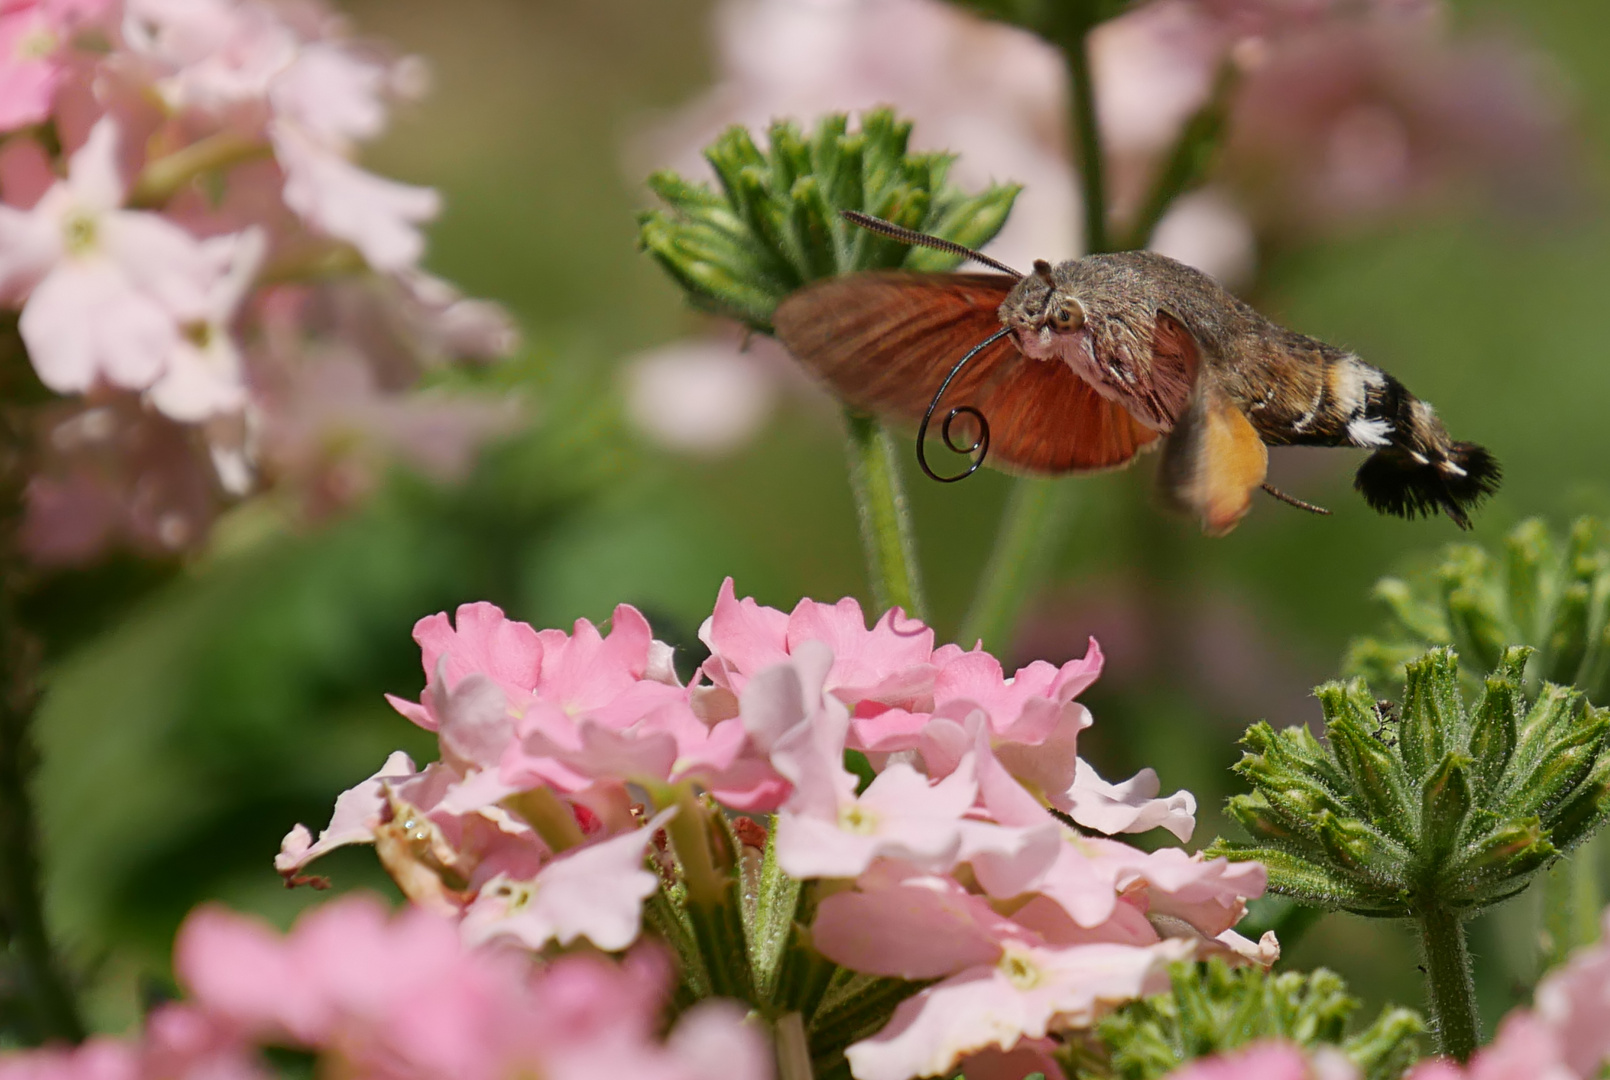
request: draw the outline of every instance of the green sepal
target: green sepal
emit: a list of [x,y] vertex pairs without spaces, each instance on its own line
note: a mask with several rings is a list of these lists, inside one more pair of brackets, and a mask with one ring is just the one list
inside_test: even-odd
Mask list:
[[672,276],[695,306],[731,317],[755,330],[770,333],[775,308],[787,295],[812,281],[873,269],[949,270],[960,260],[953,254],[909,246],[852,225],[839,215],[842,210],[860,211],[973,248],[987,243],[1002,228],[1020,188],[998,184],[971,195],[948,183],[949,154],[908,152],[911,124],[883,108],[862,113],[857,131],[841,113],[822,118],[807,138],[793,122],[776,122],[768,129],[763,150],[745,128],[728,128],[706,148],[705,156],[716,176],[716,186],[689,181],[667,171],[653,174],[647,185],[665,206],[639,215],[639,244]]
[[1423,859],[1433,864],[1442,862],[1455,845],[1470,813],[1473,802],[1469,775],[1472,762],[1468,755],[1450,751],[1444,757],[1422,788],[1421,826],[1422,830],[1420,854]]

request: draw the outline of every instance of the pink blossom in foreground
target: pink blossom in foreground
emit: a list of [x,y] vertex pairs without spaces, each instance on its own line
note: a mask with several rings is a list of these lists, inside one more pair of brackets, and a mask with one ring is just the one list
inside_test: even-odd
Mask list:
[[705,1001],[682,1014],[667,1036],[660,1035],[668,969],[656,952],[634,952],[619,963],[595,954],[566,956],[539,967],[510,952],[465,948],[450,923],[417,909],[392,916],[374,899],[351,895],[310,911],[284,936],[262,922],[212,907],[199,908],[181,927],[175,946],[175,970],[188,998],[152,1013],[143,1032],[132,1040],[95,1039],[72,1051],[48,1050],[0,1057],[3,1080],[256,1080],[274,1075],[258,1048],[291,1047],[313,1054],[318,1072],[364,1080],[512,1080],[533,1076],[562,1080],[628,1076],[659,1080],[771,1080],[771,1059],[764,1037],[733,1002]]
[[[727,580],[701,633],[713,650],[694,686],[679,685],[669,652],[635,608],[617,606],[607,634],[581,619],[568,632],[530,628],[488,604],[468,604],[415,625],[427,685],[418,703],[391,699],[400,713],[438,736],[441,757],[420,771],[402,754],[341,798],[319,838],[300,825],[287,836],[276,866],[294,884],[315,858],[340,845],[369,842],[407,897],[457,924],[462,939],[542,954],[585,937],[596,948],[619,951],[638,939],[649,897],[676,882],[688,833],[668,815],[773,811],[772,822],[734,825],[737,847],[767,847],[776,866],[795,880],[828,882],[808,931],[823,957],[866,975],[941,980],[902,1005],[884,1029],[848,1048],[859,1080],[937,1074],[966,1059],[989,1074],[1040,1058],[1046,1037],[1091,1023],[1103,1008],[1156,988],[1168,961],[1212,954],[1269,965],[1279,954],[1272,935],[1255,944],[1233,933],[1248,899],[1264,891],[1264,869],[1164,848],[1150,852],[1067,828],[1048,811],[1065,804],[1118,830],[1186,824],[1194,804],[1157,799],[1154,774],[1109,786],[1077,759],[1076,737],[1093,719],[1076,699],[1101,671],[1099,647],[1067,665],[1029,664],[1009,679],[987,652],[934,645],[932,629],[895,611],[868,625],[858,603],[801,601],[790,614],[741,598]],[[846,752],[860,745],[875,772],[867,781],[846,767]]]
[[1252,1044],[1234,1051],[1198,1059],[1168,1074],[1170,1080],[1357,1080],[1360,1071],[1341,1052],[1331,1047],[1320,1047],[1309,1053],[1292,1044],[1273,1041]]

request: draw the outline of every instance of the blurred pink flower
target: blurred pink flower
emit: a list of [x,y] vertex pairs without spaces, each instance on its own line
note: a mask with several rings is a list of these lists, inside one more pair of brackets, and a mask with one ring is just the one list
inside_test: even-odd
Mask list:
[[769,418],[778,395],[778,380],[764,363],[719,338],[674,343],[628,359],[623,372],[625,408],[628,420],[643,436],[668,449],[701,456],[717,456],[748,441]]
[[1566,167],[1561,109],[1545,90],[1535,64],[1501,40],[1453,42],[1431,21],[1386,17],[1333,20],[1305,31],[1291,32],[1252,52],[1235,99],[1227,166],[1266,215],[1284,215],[1284,220],[1323,223],[1379,213],[1459,194],[1492,194],[1514,205],[1549,203],[1563,193]]
[[104,15],[112,0],[19,0],[0,8],[0,134],[40,122],[49,117],[57,90],[70,70],[70,58],[64,55],[76,33]]
[[198,433],[146,408],[133,394],[96,394],[93,399],[41,408],[34,419],[34,471],[26,490],[26,512],[22,532],[22,546],[37,564],[56,567],[87,564],[110,546],[126,547],[146,557],[170,558],[195,546],[204,536],[226,497]]
[[164,375],[188,323],[205,320],[220,305],[209,294],[227,271],[218,256],[158,214],[120,209],[125,186],[117,167],[118,128],[111,118],[97,122],[87,142],[72,156],[67,179],[55,185],[26,213],[0,204],[0,294],[26,296],[19,327],[37,373],[47,386],[61,393],[88,391],[101,379],[123,388],[144,389]]
[[1360,1071],[1341,1052],[1329,1047],[1321,1047],[1310,1053],[1292,1044],[1271,1041],[1252,1044],[1230,1052],[1198,1059],[1168,1074],[1169,1080],[1357,1080]]
[[[719,1003],[689,1012],[665,1044],[656,1039],[665,968],[646,957],[630,957],[620,966],[598,956],[567,956],[534,973],[513,954],[467,950],[450,923],[415,909],[391,918],[373,899],[349,897],[315,908],[284,937],[258,922],[214,908],[201,908],[182,926],[175,950],[175,971],[190,993],[191,1007],[233,1024],[247,1042],[300,1044],[348,1076],[496,1080],[529,1074],[564,1080],[620,1075],[676,1080],[729,1076],[739,1080],[766,1080],[770,1065],[757,1033],[741,1026],[741,1017]],[[720,1073],[708,1072],[717,1050],[724,1051]]]

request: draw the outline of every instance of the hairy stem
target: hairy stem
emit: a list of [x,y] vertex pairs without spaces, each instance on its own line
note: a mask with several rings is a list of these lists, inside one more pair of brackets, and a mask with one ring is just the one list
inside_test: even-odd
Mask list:
[[898,605],[909,615],[926,620],[927,612],[917,561],[909,508],[899,467],[896,443],[888,431],[874,418],[847,411],[849,473],[873,598],[880,612]]
[[0,948],[5,970],[15,982],[31,1019],[32,1033],[41,1041],[81,1041],[85,1031],[64,963],[54,950],[44,919],[36,821],[30,796],[30,783],[37,756],[30,729],[38,699],[39,642],[21,620],[18,601],[25,573],[19,546],[23,491],[26,479],[21,425],[11,409],[0,409]]
[[1429,1013],[1441,1053],[1462,1062],[1467,1060],[1479,1045],[1480,1035],[1473,980],[1463,919],[1459,912],[1435,906],[1420,913],[1420,922]]
[[[1073,516],[1073,487],[1066,481],[1025,477],[1016,482],[959,639],[965,646],[981,639],[987,649],[1002,650],[1008,648],[1030,594],[1040,587],[1065,541]],[[1072,142],[1077,152],[1083,196],[1085,251],[1091,255],[1109,250],[1104,168],[1088,46],[1089,24],[1072,27],[1061,42],[1069,74],[1073,116]]]
[[778,1019],[774,1026],[777,1063],[777,1073],[779,1080],[813,1080],[812,1063],[803,1018],[799,1012],[790,1012]]

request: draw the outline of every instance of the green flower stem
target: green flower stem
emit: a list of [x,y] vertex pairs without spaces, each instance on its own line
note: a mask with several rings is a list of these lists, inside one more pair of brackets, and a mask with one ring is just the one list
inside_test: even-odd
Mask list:
[[785,1014],[774,1024],[778,1080],[813,1080],[814,1075],[808,1041],[802,1014],[796,1011]]
[[899,606],[910,616],[927,620],[927,609],[920,578],[909,508],[900,472],[895,439],[875,418],[847,411],[849,473],[874,601],[880,611]]
[[272,147],[262,139],[246,138],[232,132],[224,131],[203,139],[180,150],[151,162],[137,179],[129,195],[129,204],[142,208],[157,208],[163,205],[185,185],[199,176],[228,168],[242,162],[272,156]]
[[1085,250],[1088,255],[1109,252],[1108,213],[1105,189],[1104,164],[1094,92],[1089,45],[1089,25],[1078,26],[1074,35],[1061,43],[1069,73],[1073,102],[1074,144],[1077,148],[1084,207]]
[[1018,619],[1031,591],[1043,580],[1070,525],[1074,504],[1072,486],[1066,479],[1024,478],[1018,480],[1008,499],[996,541],[957,640],[967,647],[980,640],[985,648],[997,653],[1009,647]]
[[[740,894],[741,882],[732,859],[721,859],[711,845],[714,832],[711,812],[686,783],[675,788],[676,813],[665,826],[682,871],[687,924],[703,961],[712,994],[759,1004],[744,926]],[[665,805],[667,792],[648,785],[657,805]]]
[[[26,480],[20,420],[9,407],[0,412],[0,980],[9,975],[31,1015],[33,1033],[42,1041],[78,1042],[86,1035],[65,965],[52,946],[44,916],[35,820],[29,786],[37,755],[30,730],[37,702],[40,643],[21,619],[17,600],[26,571],[18,544]],[[16,394],[6,393],[5,400],[16,401]]]
[[561,853],[581,845],[585,838],[572,810],[558,798],[551,788],[539,787],[510,796],[505,802],[507,807],[527,822],[554,853]]
[[[1008,648],[1030,594],[1042,585],[1066,539],[1073,517],[1073,487],[1065,481],[1028,477],[1017,480],[959,638],[966,646],[981,640],[986,648],[997,651]],[[1078,152],[1084,211],[1085,251],[1091,255],[1110,250],[1104,168],[1088,44],[1089,25],[1078,25],[1060,42],[1068,68],[1073,99],[1073,143]]]
[[1459,912],[1444,907],[1431,907],[1419,912],[1430,1019],[1437,1037],[1440,1052],[1460,1062],[1467,1061],[1479,1044],[1480,1035],[1473,980],[1463,918]]

